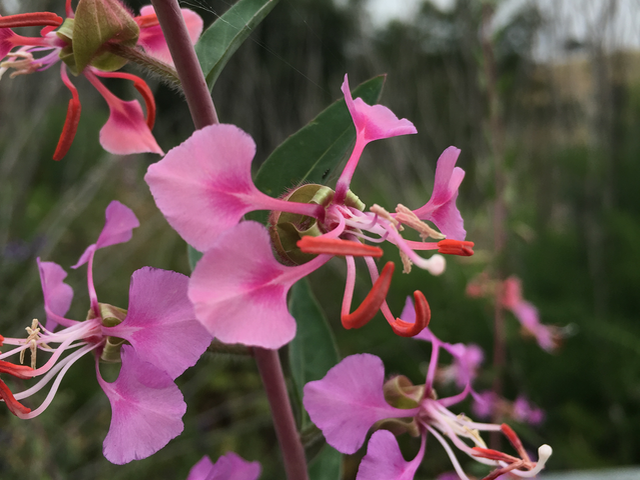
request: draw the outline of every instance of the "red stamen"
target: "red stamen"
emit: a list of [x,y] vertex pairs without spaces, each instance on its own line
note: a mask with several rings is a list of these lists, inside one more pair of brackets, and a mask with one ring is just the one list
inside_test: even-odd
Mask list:
[[5,383],[0,380],[0,396],[5,402],[10,411],[15,415],[18,416],[17,412],[18,412],[24,415],[30,413],[31,409],[24,406],[16,400],[12,393],[9,389]]
[[524,466],[524,461],[518,459],[518,461],[502,468],[498,468],[482,479],[485,480],[494,480],[501,476],[522,466]]
[[145,81],[135,76],[134,86],[143,98],[145,103],[146,111],[146,116],[145,120],[150,130],[152,130],[155,123],[156,107],[154,98],[153,94],[148,86]]
[[0,359],[0,373],[7,373],[17,378],[24,379],[29,379],[33,376],[29,374],[34,370],[30,367],[25,365],[15,365],[9,362],[4,361]]
[[159,23],[156,13],[147,15],[135,17],[136,22],[140,28],[147,28],[159,25]]
[[438,248],[438,252],[442,254],[458,255],[463,256],[471,256],[474,254],[473,250],[474,242],[454,240],[452,239],[445,239],[437,242]]
[[0,28],[10,28],[36,26],[50,26],[59,27],[63,22],[62,17],[50,12],[35,12],[31,13],[27,13],[8,16],[0,17]]
[[57,146],[53,156],[53,159],[57,161],[61,160],[67,153],[74,139],[79,124],[81,109],[81,105],[79,99],[78,91],[70,81],[66,72],[66,68],[63,63],[61,70],[61,75],[63,82],[71,92],[73,98],[69,101],[67,114],[61,135]]
[[391,323],[390,324],[395,334],[404,337],[413,337],[419,333],[429,325],[431,314],[430,307],[423,293],[417,290],[414,293],[416,320],[414,323],[407,322],[399,318],[396,318],[395,322]]
[[523,460],[530,462],[530,459],[527,454],[520,439],[510,426],[505,423],[501,424],[501,429],[503,433],[508,439],[514,448],[518,453]]
[[347,255],[352,256],[368,256],[378,258],[383,255],[383,251],[378,247],[362,244],[362,242],[339,239],[320,237],[305,236],[296,243],[303,253],[318,254]]
[[474,452],[474,456],[485,458],[492,460],[499,461],[503,461],[509,463],[517,462],[521,460],[520,459],[499,451],[492,449],[483,448],[479,447],[473,447],[472,449]]
[[64,126],[57,146],[53,156],[53,159],[57,161],[61,160],[67,153],[74,139],[78,127],[81,110],[81,105],[77,96],[69,100],[68,108]]
[[57,27],[55,26],[45,26],[45,27],[41,29],[40,33],[41,37],[44,37],[49,33],[55,30],[56,30]]
[[0,336],[0,346],[2,346],[4,341],[4,338],[1,334]]
[[[390,286],[393,273],[395,266],[392,262],[388,262],[383,269],[379,277],[374,284],[371,290],[358,308],[353,313],[341,316],[342,323],[345,329],[359,328],[367,324],[375,315],[386,298]],[[350,242],[354,244],[359,242]]]

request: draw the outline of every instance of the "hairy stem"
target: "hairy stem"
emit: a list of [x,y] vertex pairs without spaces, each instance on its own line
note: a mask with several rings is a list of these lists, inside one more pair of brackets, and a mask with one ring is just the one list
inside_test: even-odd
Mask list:
[[308,480],[304,450],[296,426],[288,395],[283,373],[277,350],[271,350],[255,347],[254,354],[270,405],[277,437],[280,445],[288,480]]
[[137,48],[128,47],[117,43],[107,43],[106,46],[109,51],[114,54],[137,64],[160,76],[168,85],[182,89],[181,82],[177,72],[172,66],[154,58]]
[[177,71],[195,127],[199,129],[212,124],[218,123],[218,117],[202,71],[181,13],[179,5],[177,0],[151,0],[165,37]]

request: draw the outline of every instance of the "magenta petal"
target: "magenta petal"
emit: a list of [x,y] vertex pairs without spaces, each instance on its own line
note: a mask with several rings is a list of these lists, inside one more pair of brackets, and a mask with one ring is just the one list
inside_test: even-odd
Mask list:
[[433,193],[429,201],[421,208],[413,211],[420,219],[431,221],[450,239],[463,240],[466,236],[463,219],[456,205],[459,187],[466,173],[460,168],[455,166],[460,150],[450,145],[441,155],[437,163]]
[[138,220],[133,211],[121,203],[115,200],[110,203],[105,212],[106,220],[105,225],[96,243],[88,247],[83,254],[80,259],[72,268],[78,268],[89,260],[92,253],[99,249],[116,244],[128,242],[132,236],[132,230],[140,225]]
[[255,209],[256,197],[264,196],[254,186],[251,176],[251,163],[255,153],[255,144],[250,136],[233,125],[219,124],[206,127],[197,131],[187,140],[167,153],[161,161],[150,166],[145,177],[157,205],[173,228],[191,245],[201,251],[206,251],[220,233],[238,223],[244,214]]
[[274,259],[267,230],[260,223],[247,221],[224,232],[204,255],[198,263],[192,274],[189,286],[189,296],[195,307],[196,316],[214,337],[226,343],[239,343],[273,349],[279,348],[294,338],[297,324],[287,309],[286,295],[292,284],[303,276],[306,266],[288,267],[281,264]]
[[173,380],[189,367],[193,366],[211,343],[212,337],[196,319],[193,307],[187,295],[189,277],[175,272],[145,267],[134,272],[131,278],[129,297],[129,306],[126,318],[121,324],[113,327],[103,327],[103,334],[122,338],[131,343],[140,359],[150,363],[168,373]]
[[122,464],[148,457],[162,448],[172,439],[179,435],[183,430],[182,417],[186,411],[186,405],[180,391],[168,374],[149,363],[141,360],[132,346],[124,345],[121,350],[122,364],[118,378],[115,382],[109,383],[103,380],[98,372],[98,381],[108,398],[112,409],[111,425],[103,444],[103,454],[111,463]]
[[386,430],[380,430],[373,433],[368,444],[367,453],[364,457],[359,467],[356,480],[413,480],[416,472],[424,456],[424,444],[417,456],[412,461],[407,462],[402,455],[395,437],[392,433]]
[[[173,61],[163,34],[160,25],[156,25],[149,27],[141,27],[138,42],[148,54],[168,64],[173,65]],[[192,44],[196,43],[203,29],[203,20],[198,14],[188,9],[180,9],[189,34]],[[140,13],[143,16],[156,14],[153,6],[148,5],[141,8]]]
[[342,453],[353,454],[362,446],[369,428],[377,421],[388,418],[399,418],[415,416],[419,408],[403,410],[392,407],[385,400],[383,392],[384,368],[382,361],[376,356],[368,354],[358,354],[347,357],[331,369],[323,379],[307,383],[304,388],[303,404],[314,424],[321,429],[328,443]]
[[360,98],[353,99],[351,93],[348,82],[348,78],[346,74],[341,89],[344,94],[346,103],[356,128],[357,135],[362,137],[365,142],[402,135],[418,133],[415,127],[408,119],[399,119],[387,107],[380,105],[368,105]]
[[209,457],[205,455],[192,467],[186,480],[209,480],[212,472],[213,467],[213,463]]
[[257,462],[248,462],[233,452],[229,452],[220,457],[211,470],[212,474],[207,480],[257,480],[261,472],[261,465]]
[[157,143],[146,122],[141,106],[137,100],[125,101],[111,95],[107,100],[110,110],[110,115],[108,121],[102,128],[99,135],[100,143],[104,149],[113,154],[120,155],[148,152],[163,154],[162,150]]
[[61,266],[53,262],[42,262],[37,257],[37,261],[43,293],[44,301],[44,305],[47,321],[45,327],[49,330],[53,332],[60,320],[69,322],[72,321],[62,318],[68,312],[73,298],[73,289],[67,284],[63,282],[67,274]]

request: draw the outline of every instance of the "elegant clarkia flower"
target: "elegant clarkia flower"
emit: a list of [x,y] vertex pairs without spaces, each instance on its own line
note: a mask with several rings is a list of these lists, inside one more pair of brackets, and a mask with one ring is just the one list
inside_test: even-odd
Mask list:
[[471,297],[496,297],[496,290],[500,289],[498,299],[504,308],[512,312],[521,325],[524,334],[535,338],[539,346],[549,352],[556,349],[566,334],[566,330],[557,326],[543,324],[540,320],[539,312],[534,305],[523,298],[522,291],[522,282],[518,277],[512,276],[501,282],[492,279],[484,272],[478,276],[467,285],[466,294]]
[[233,452],[229,452],[219,458],[215,465],[208,456],[204,456],[201,460],[192,467],[186,480],[257,480],[261,472],[261,465],[257,462],[248,462]]
[[[27,328],[28,338],[4,338],[4,343],[17,347],[0,355],[0,371],[24,379],[42,377],[34,386],[14,395],[1,383],[0,394],[12,412],[20,418],[27,419],[40,415],[51,402],[66,372],[82,356],[93,351],[98,382],[108,398],[112,409],[111,425],[103,446],[103,454],[111,462],[121,464],[153,454],[183,431],[182,417],[187,409],[184,399],[174,381],[187,368],[194,365],[210,343],[211,337],[197,320],[187,295],[188,277],[175,272],[146,267],[134,272],[131,278],[128,311],[99,301],[93,283],[93,259],[97,250],[129,240],[139,223],[133,212],[121,203],[113,201],[106,210],[106,223],[96,243],[88,247],[74,268],[87,264],[87,273],[90,308],[86,321],[65,318],[73,297],[73,289],[63,282],[66,274],[60,266],[52,262],[38,261],[47,321],[45,327],[36,320]],[[18,402],[46,387],[53,379],[53,384],[44,402],[33,411]],[[100,374],[100,362],[122,362],[117,380],[109,384]],[[4,359],[17,354],[23,359],[26,349],[31,351],[31,367],[13,365]],[[38,350],[52,355],[38,368],[36,356]]]
[[[142,7],[141,16],[135,17],[117,0],[80,0],[75,13],[71,6],[71,0],[66,0],[66,20],[53,13],[39,12],[0,17],[0,76],[8,70],[13,70],[11,77],[45,70],[60,62],[62,81],[71,93],[66,120],[53,158],[58,161],[65,156],[73,141],[79,123],[81,108],[78,92],[68,76],[69,71],[74,75],[83,75],[98,91],[108,104],[110,111],[109,119],[100,132],[100,142],[104,149],[111,153],[121,155],[145,152],[164,154],[151,133],[155,120],[155,103],[152,92],[142,79],[134,75],[116,71],[124,65],[127,61],[106,51],[105,45],[109,43],[131,47],[139,44],[150,55],[166,62],[171,59],[152,7]],[[119,78],[131,81],[145,102],[146,116],[137,100],[124,101],[109,91],[99,78]],[[194,43],[202,30],[202,21],[198,15],[189,10],[182,10]],[[42,25],[41,37],[26,37],[16,34],[11,28]]]
[[[331,369],[323,379],[307,383],[304,389],[303,403],[312,420],[322,431],[328,443],[342,453],[353,454],[364,444],[368,431],[373,427],[385,428],[374,432],[369,441],[366,454],[361,462],[356,480],[412,480],[425,454],[427,434],[433,435],[446,451],[459,478],[469,480],[452,449],[451,444],[474,460],[494,468],[484,479],[492,480],[507,472],[519,477],[533,477],[542,470],[552,451],[548,445],[542,445],[538,450],[538,462],[531,460],[514,431],[506,424],[499,425],[475,422],[462,414],[456,415],[449,410],[450,406],[466,398],[466,390],[455,396],[438,399],[432,387],[436,369],[431,362],[425,385],[415,386],[404,376],[395,377],[385,382],[384,365],[378,357],[368,354],[351,355]],[[516,456],[489,449],[480,435],[481,431],[501,431],[515,448]],[[421,438],[421,446],[415,458],[407,462],[402,456],[395,435],[404,432]],[[434,343],[434,351],[440,346]]]
[[[365,205],[348,188],[364,147],[371,141],[417,132],[411,121],[398,118],[385,106],[365,104],[360,98],[352,99],[346,76],[342,87],[346,103],[356,128],[356,145],[334,189],[309,183],[293,190],[279,200],[266,195],[256,189],[251,177],[251,163],[255,153],[255,144],[249,135],[233,125],[213,125],[197,131],[181,145],[173,149],[159,162],[150,166],[145,178],[157,204],[171,225],[193,247],[205,253],[192,274],[189,291],[198,318],[212,335],[224,342],[278,348],[295,336],[295,321],[287,310],[286,295],[293,283],[312,272],[335,255],[344,256],[347,264],[347,276],[341,314],[342,323],[347,329],[364,326],[380,309],[396,334],[414,336],[429,323],[430,309],[421,291],[415,291],[417,322],[409,323],[393,316],[385,300],[395,265],[388,261],[380,275],[374,259],[382,255],[382,249],[362,242],[380,243],[386,240],[397,246],[406,271],[414,264],[437,275],[444,271],[444,258],[437,254],[426,260],[415,252],[422,250],[437,250],[441,253],[471,255],[473,243],[464,241],[465,233],[455,202],[464,172],[455,165],[460,150],[450,146],[438,160],[433,196],[423,207],[413,211],[400,204],[392,214],[376,204],[365,212]],[[372,289],[360,306],[352,313],[351,306],[356,276],[355,259],[364,257],[373,283]],[[240,222],[245,214],[255,210],[271,210],[269,232],[256,222]],[[405,226],[417,230],[423,241],[407,241],[399,234]],[[430,220],[443,231],[442,235],[423,221]],[[273,259],[273,247],[281,261]],[[433,236],[437,242],[424,241]]]

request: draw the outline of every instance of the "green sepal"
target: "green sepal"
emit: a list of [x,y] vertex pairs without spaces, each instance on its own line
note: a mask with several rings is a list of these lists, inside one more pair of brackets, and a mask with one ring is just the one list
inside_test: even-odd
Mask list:
[[425,385],[414,386],[408,378],[402,375],[391,378],[384,384],[383,389],[385,400],[391,405],[397,408],[404,409],[412,409],[418,407],[424,395]]
[[88,64],[105,71],[117,70],[127,63],[127,60],[105,51],[105,43],[111,42],[131,47],[136,45],[140,30],[131,13],[117,0],[80,0],[76,8],[72,35],[73,43],[73,49],[77,71],[81,73]]

